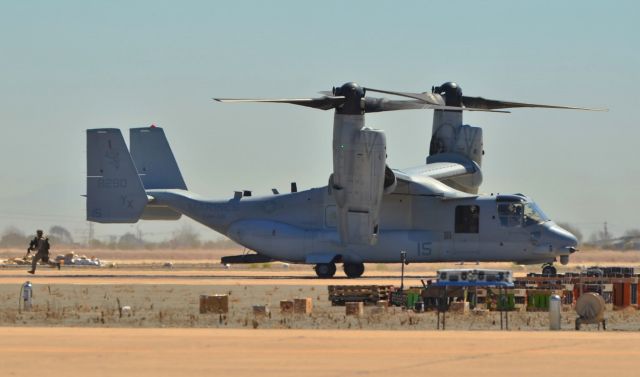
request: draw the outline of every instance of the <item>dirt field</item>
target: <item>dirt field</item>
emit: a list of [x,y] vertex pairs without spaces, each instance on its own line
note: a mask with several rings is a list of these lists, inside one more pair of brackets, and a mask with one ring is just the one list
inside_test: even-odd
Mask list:
[[27,328],[0,328],[0,376],[32,376],[44,373],[48,376],[190,376],[342,376],[360,375],[375,376],[426,375],[523,376],[559,375],[582,376],[637,376],[637,361],[640,356],[640,333],[462,332],[399,331],[235,330]]

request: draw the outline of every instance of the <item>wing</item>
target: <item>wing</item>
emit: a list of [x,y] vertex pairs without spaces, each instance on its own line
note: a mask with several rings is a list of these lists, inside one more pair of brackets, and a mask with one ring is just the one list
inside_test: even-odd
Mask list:
[[408,176],[424,176],[433,178],[441,181],[446,179],[475,173],[477,170],[473,163],[465,164],[457,162],[438,162],[434,163],[430,163],[425,165],[398,170],[393,170]]
[[464,158],[455,158],[456,162],[450,161],[438,161],[415,167],[403,169],[392,169],[397,181],[397,185],[395,189],[392,193],[401,194],[431,196],[439,196],[445,198],[454,198],[475,197],[476,195],[466,193],[455,189],[445,184],[445,181],[452,178],[481,173],[478,165],[470,159]]

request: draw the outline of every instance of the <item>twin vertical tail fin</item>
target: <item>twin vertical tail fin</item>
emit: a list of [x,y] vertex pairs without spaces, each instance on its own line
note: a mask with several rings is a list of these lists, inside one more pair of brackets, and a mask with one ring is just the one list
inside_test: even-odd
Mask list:
[[87,131],[87,201],[86,206],[87,220],[102,223],[133,223],[138,221],[148,201],[144,188],[122,135],[119,129],[92,129]]
[[102,223],[134,223],[141,219],[174,220],[179,219],[181,214],[165,206],[154,205],[152,197],[148,196],[145,190],[160,189],[179,189],[186,190],[186,186],[162,129],[157,127],[135,128],[130,130],[130,153],[119,129],[87,129],[87,220]]
[[162,128],[151,126],[153,127],[136,128],[130,129],[130,146],[132,159],[137,169],[145,189],[179,189],[186,190],[187,188],[179,169],[176,161]]

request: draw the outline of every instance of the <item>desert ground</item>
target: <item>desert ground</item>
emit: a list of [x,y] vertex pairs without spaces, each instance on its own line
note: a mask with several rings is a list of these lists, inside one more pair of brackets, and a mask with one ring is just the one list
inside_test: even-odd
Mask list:
[[[329,284],[400,285],[400,265],[368,265],[363,279],[346,279],[339,269],[336,279],[317,279],[310,266],[276,263],[223,267],[217,261],[227,252],[164,250],[75,250],[79,253],[111,262],[110,267],[64,266],[61,270],[40,266],[35,276],[26,274],[27,266],[4,265],[0,270],[0,376],[32,375],[46,368],[49,375],[114,375],[118,373],[141,375],[186,375],[190,373],[224,375],[254,375],[259,370],[262,375],[390,375],[424,373],[475,374],[537,375],[556,370],[570,370],[572,375],[638,375],[631,364],[640,354],[640,316],[635,309],[607,312],[607,332],[586,324],[579,333],[574,330],[575,313],[568,309],[562,313],[562,332],[548,332],[548,313],[509,313],[509,331],[501,331],[499,313],[447,313],[447,331],[436,331],[437,317],[434,312],[420,313],[393,308],[382,310],[367,306],[362,317],[346,316],[344,307],[330,305],[327,288]],[[613,265],[640,266],[640,252],[587,251],[578,253],[571,264],[560,269],[577,270],[593,265]],[[229,314],[199,314],[199,296],[203,294],[229,294]],[[434,276],[437,269],[456,267],[450,264],[410,264],[406,269],[405,286],[420,286],[420,280]],[[313,298],[313,312],[309,315],[286,315],[279,312],[279,301],[302,297]],[[34,286],[34,306],[30,312],[19,309],[20,286],[28,279]],[[464,265],[468,267],[510,268],[521,275],[540,267],[496,264]],[[272,311],[265,317],[253,315],[252,305],[267,305]],[[21,250],[1,250],[0,260],[20,256]],[[131,306],[131,311],[121,316],[120,306]]]

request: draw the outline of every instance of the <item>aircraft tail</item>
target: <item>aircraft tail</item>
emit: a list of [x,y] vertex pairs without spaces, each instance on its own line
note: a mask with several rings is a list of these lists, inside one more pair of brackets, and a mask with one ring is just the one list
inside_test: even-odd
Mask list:
[[130,129],[130,149],[132,158],[135,166],[140,176],[145,189],[181,189],[186,190],[187,188],[165,135],[163,129],[159,127],[151,126],[153,127],[135,128]]
[[87,189],[86,212],[87,220],[102,223],[134,223],[139,220],[148,201],[146,193],[120,130],[104,128],[87,130]]
[[[150,126],[152,127],[134,128],[130,129],[130,149],[132,158],[145,190],[160,189],[178,189],[187,190],[187,188],[164,132],[160,127]],[[153,200],[143,211],[141,218],[147,220],[176,220],[180,218],[181,214],[166,206],[154,204]]]

